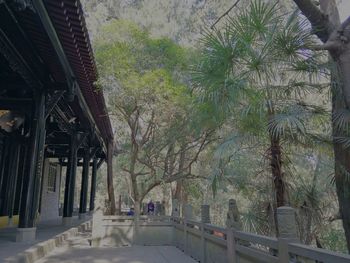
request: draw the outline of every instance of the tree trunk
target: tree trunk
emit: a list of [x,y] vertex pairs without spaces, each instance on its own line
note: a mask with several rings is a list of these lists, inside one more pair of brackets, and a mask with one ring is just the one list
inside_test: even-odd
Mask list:
[[140,215],[141,209],[141,202],[139,192],[137,186],[138,188],[137,181],[137,177],[135,175],[131,175],[131,188],[132,197],[134,200],[134,207],[135,215]]
[[[184,202],[187,202],[187,195],[184,190],[184,180],[182,179],[176,181],[175,199],[179,200],[178,201],[179,207],[179,213],[183,213]],[[183,144],[181,147],[181,151],[179,159],[178,173],[182,173],[185,161],[186,154],[184,149],[185,147]]]
[[282,169],[282,153],[279,139],[278,139],[271,137],[270,160],[271,171],[272,173],[275,191],[275,196],[276,204],[277,208],[285,205],[286,201],[286,193],[285,188],[284,175]]
[[[334,140],[333,144],[335,160],[335,182],[338,199],[340,214],[342,220],[346,238],[348,250],[350,254],[350,181],[348,177],[350,170],[350,149],[346,148],[335,140]],[[342,109],[340,101],[336,97],[335,90],[333,87],[333,97],[333,113],[337,111],[338,109]],[[337,124],[333,121],[333,138],[341,137],[346,135],[337,129]]]
[[[320,0],[320,7],[326,19],[326,26],[324,26],[323,31],[327,33],[326,38],[320,38],[325,44],[332,42],[338,44],[338,48],[334,50],[330,50],[329,53],[335,65],[331,70],[332,98],[332,109],[333,117],[332,121],[333,131],[333,142],[335,165],[335,181],[339,205],[340,213],[343,223],[347,244],[348,251],[350,252],[350,182],[348,176],[350,172],[350,149],[336,141],[338,137],[349,137],[349,131],[345,130],[339,130],[336,122],[334,119],[335,114],[345,110],[350,111],[350,42],[343,39],[349,39],[349,25],[346,25],[345,28],[340,29],[341,22],[337,5],[335,0]],[[319,27],[317,21],[313,21],[309,18],[310,22]],[[308,11],[300,9],[304,12]]]
[[111,140],[108,144],[107,149],[107,181],[108,193],[110,208],[111,215],[115,215],[116,213],[116,206],[114,190],[113,179],[113,152],[114,146],[112,141]]

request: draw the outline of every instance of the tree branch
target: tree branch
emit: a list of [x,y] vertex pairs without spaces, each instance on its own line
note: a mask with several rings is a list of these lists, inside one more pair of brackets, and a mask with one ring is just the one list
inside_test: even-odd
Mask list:
[[327,41],[325,44],[321,45],[312,46],[311,49],[317,51],[323,51],[321,50],[332,51],[339,50],[341,48],[341,44],[339,42],[335,41]]
[[235,8],[240,1],[241,0],[237,0],[225,13],[218,18],[210,28],[213,29],[214,29],[215,25],[224,17],[230,13],[233,8]]
[[329,28],[329,23],[328,19],[312,1],[313,0],[293,0],[298,7],[304,15],[310,22],[313,28],[314,32],[319,38],[322,42],[326,43],[330,35],[328,30]]
[[346,29],[350,24],[350,15],[341,25],[341,30],[342,32],[346,30]]

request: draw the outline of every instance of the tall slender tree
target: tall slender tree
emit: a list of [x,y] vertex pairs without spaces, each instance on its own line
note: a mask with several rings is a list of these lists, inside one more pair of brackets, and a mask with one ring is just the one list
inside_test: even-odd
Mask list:
[[323,50],[327,50],[330,56],[331,63],[332,85],[332,107],[333,141],[335,164],[335,182],[336,186],[341,218],[342,218],[349,252],[350,252],[350,155],[350,150],[349,146],[350,138],[350,76],[350,16],[345,21],[341,22],[337,5],[336,0],[319,0],[319,6],[316,6],[315,2],[310,0],[294,0],[295,3],[312,25],[313,31],[323,44],[315,47],[313,49]]
[[[203,40],[202,61],[195,69],[193,75],[195,87],[204,98],[214,103],[225,112],[229,117],[233,116],[237,123],[247,117],[257,121],[256,116],[265,123],[264,130],[256,131],[262,140],[269,140],[269,146],[267,151],[275,193],[275,208],[287,204],[287,189],[284,168],[283,143],[297,140],[308,135],[307,120],[321,109],[317,106],[311,103],[307,99],[309,92],[318,93],[321,88],[317,78],[319,71],[317,67],[318,53],[310,52],[307,47],[315,44],[311,35],[305,24],[295,12],[286,17],[282,16],[278,4],[271,4],[260,1],[253,1],[247,9],[241,10],[234,17],[227,19],[224,29],[215,29],[207,33]],[[250,124],[259,127],[255,122]]]

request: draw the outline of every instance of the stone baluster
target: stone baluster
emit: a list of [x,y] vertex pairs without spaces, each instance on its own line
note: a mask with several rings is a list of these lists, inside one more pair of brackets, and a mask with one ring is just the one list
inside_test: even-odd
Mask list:
[[298,239],[297,232],[296,221],[295,216],[295,212],[293,208],[285,206],[277,208],[277,217],[279,234],[278,241],[278,250],[279,248],[278,254],[279,262],[283,263],[290,262],[290,257],[288,249],[288,243],[298,243],[301,241]]
[[208,205],[201,205],[201,222],[206,224],[210,224],[211,223],[210,216],[210,206]]

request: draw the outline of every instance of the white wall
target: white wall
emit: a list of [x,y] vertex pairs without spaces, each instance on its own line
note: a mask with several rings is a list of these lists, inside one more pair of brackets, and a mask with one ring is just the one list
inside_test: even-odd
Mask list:
[[[61,168],[58,164],[57,160],[53,159],[46,159],[44,163],[44,169],[42,187],[43,185],[42,192],[41,205],[41,209],[40,220],[41,222],[49,220],[58,219],[59,217],[59,200],[60,194]],[[48,180],[49,166],[50,162],[53,163],[57,164],[58,170],[57,168],[56,183],[56,187],[55,192],[49,191],[48,190]]]

